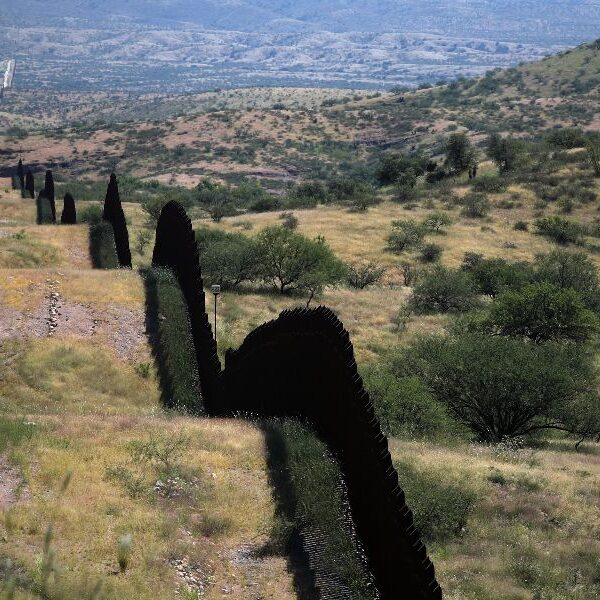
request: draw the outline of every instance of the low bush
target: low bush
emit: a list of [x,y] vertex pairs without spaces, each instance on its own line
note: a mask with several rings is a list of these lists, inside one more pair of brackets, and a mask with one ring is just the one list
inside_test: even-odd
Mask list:
[[437,211],[432,213],[431,213],[423,220],[422,224],[425,229],[430,232],[435,233],[443,233],[445,227],[452,225],[452,220],[448,214],[444,212]]
[[31,424],[28,424],[22,420],[3,417],[0,417],[0,453],[4,452],[10,447],[15,447],[32,437],[36,430],[35,426]]
[[102,214],[103,212],[101,204],[92,204],[85,207],[79,214],[79,218],[80,222],[90,224],[94,224],[100,222],[102,219]]
[[472,192],[467,194],[462,198],[461,203],[462,207],[461,211],[461,215],[470,218],[482,218],[488,215],[490,208],[490,203],[485,194]]
[[414,187],[405,183],[399,183],[394,186],[394,189],[392,199],[394,201],[401,204],[409,204],[415,201],[418,196],[417,192]]
[[301,290],[310,292],[309,301],[327,285],[334,285],[346,278],[345,266],[335,255],[322,237],[312,240],[292,230],[276,226],[264,228],[257,236],[255,243],[256,252],[257,278],[272,286],[282,294],[292,290]]
[[585,147],[586,139],[584,134],[581,129],[575,128],[561,128],[548,131],[544,138],[547,144],[554,148],[561,149],[569,149]]
[[498,175],[484,174],[472,181],[472,188],[474,192],[487,193],[502,193],[506,191],[508,187],[508,181],[503,177]]
[[267,212],[276,210],[280,208],[282,203],[280,199],[274,196],[267,195],[254,201],[250,204],[249,209],[252,212]]
[[297,229],[298,225],[298,219],[293,213],[289,212],[284,212],[279,215],[279,219],[282,221],[281,226],[287,229],[293,230]]
[[257,277],[257,254],[256,245],[253,240],[240,233],[230,233],[202,228],[195,231],[199,246],[203,276],[209,285],[217,284],[225,288],[234,288],[246,281],[251,281]]
[[[435,398],[446,406],[451,416],[469,427],[480,440],[497,443],[504,439],[522,436],[545,428],[560,426],[575,433],[581,422],[578,416],[587,414],[589,422],[600,423],[600,403],[595,392],[598,375],[593,359],[586,349],[574,344],[547,343],[535,344],[528,340],[477,333],[462,333],[454,335],[422,337],[396,355],[391,362],[393,373],[399,377],[418,375],[433,393]],[[585,401],[591,394],[595,399],[595,403]],[[583,406],[588,413],[580,413]]]
[[562,245],[575,244],[579,244],[583,242],[584,230],[580,224],[555,215],[548,217],[540,218],[535,221],[535,225],[537,229],[537,233],[549,238],[558,244]]
[[466,253],[461,268],[470,274],[479,292],[492,298],[506,291],[520,288],[533,280],[534,276],[531,266],[524,262],[510,262],[500,258],[486,259],[481,255],[474,253]]
[[365,374],[365,385],[375,406],[375,410],[385,434],[393,436],[422,437],[435,437],[454,430],[455,426],[448,414],[445,406],[439,403],[418,377],[411,376],[403,377],[396,377],[382,364],[367,370]]
[[388,249],[395,253],[400,253],[404,251],[419,247],[422,243],[425,235],[425,229],[422,225],[413,220],[409,220],[401,221],[397,220],[392,222],[392,231],[388,238]]
[[549,253],[536,256],[534,266],[536,280],[550,283],[563,289],[572,289],[578,292],[588,308],[600,315],[600,280],[597,268],[587,254],[581,251],[574,251],[563,249],[558,249]]
[[432,263],[438,261],[441,257],[443,250],[441,246],[437,244],[433,243],[429,243],[424,245],[421,250],[420,257],[423,262],[428,263]]
[[529,285],[520,290],[510,291],[499,296],[490,308],[487,321],[492,331],[500,335],[521,336],[528,338],[537,343],[549,341],[563,341],[584,342],[599,331],[600,324],[594,313],[586,307],[578,292],[573,289],[564,289],[550,283],[544,282]]
[[410,300],[410,306],[418,313],[435,313],[462,312],[470,310],[478,305],[477,292],[473,281],[469,274],[459,269],[450,269],[439,265],[424,276],[414,287],[412,296]]
[[364,289],[369,286],[378,283],[381,279],[386,271],[385,267],[381,267],[371,262],[364,264],[352,264],[347,266],[347,282],[352,288],[359,289]]
[[529,227],[527,222],[525,221],[519,220],[514,224],[513,229],[517,231],[528,231]]
[[321,182],[313,181],[309,181],[298,185],[288,193],[285,204],[290,208],[313,208],[322,203],[327,203],[329,199],[328,191]]

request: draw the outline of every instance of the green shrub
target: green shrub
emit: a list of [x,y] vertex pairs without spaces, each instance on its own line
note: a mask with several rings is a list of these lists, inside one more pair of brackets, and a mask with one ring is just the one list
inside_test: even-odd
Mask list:
[[431,213],[423,220],[422,224],[425,229],[430,232],[435,233],[442,233],[445,227],[452,225],[452,220],[448,214],[440,211],[435,212]]
[[202,274],[207,283],[220,285],[225,288],[236,288],[241,282],[250,281],[256,278],[258,269],[257,260],[257,251],[255,242],[241,233],[227,233],[204,229],[196,230],[197,239],[199,243],[202,270]]
[[564,340],[578,342],[586,341],[599,330],[600,324],[593,312],[586,308],[578,292],[573,289],[563,289],[550,283],[544,282],[529,285],[520,290],[507,292],[499,296],[491,306],[487,321],[492,330],[501,335],[524,336],[537,343]]
[[564,214],[568,214],[572,212],[574,208],[574,203],[572,199],[568,197],[564,196],[559,199],[557,203],[558,207],[560,213]]
[[359,289],[364,289],[369,286],[378,283],[381,279],[386,271],[385,267],[381,267],[371,262],[364,264],[355,264],[347,265],[347,282],[352,288]]
[[518,263],[510,262],[500,258],[486,259],[481,255],[473,253],[466,253],[461,268],[470,274],[477,287],[479,293],[489,296],[493,298],[505,291],[513,289],[518,289],[533,279],[533,272],[529,264],[522,262]]
[[522,142],[511,137],[502,137],[496,133],[492,133],[488,139],[487,144],[487,154],[496,164],[501,173],[505,173],[513,170],[518,166],[519,158],[523,152],[524,148]]
[[388,249],[395,253],[400,253],[406,250],[412,249],[420,246],[425,236],[425,231],[424,227],[413,220],[409,220],[401,221],[397,220],[392,222],[392,231],[388,238]]
[[558,249],[549,253],[537,255],[534,264],[536,280],[553,284],[563,289],[572,289],[578,292],[588,308],[600,314],[600,281],[597,268],[587,254],[581,251],[572,251],[564,249]]
[[520,220],[514,224],[513,229],[517,231],[528,231],[529,227],[527,222]]
[[35,426],[27,423],[21,420],[9,419],[4,417],[0,417],[0,453],[5,452],[9,446],[15,447],[24,441],[32,437],[35,431]]
[[381,185],[389,185],[397,182],[402,179],[406,179],[407,174],[412,174],[412,178],[422,174],[427,170],[429,163],[428,159],[421,156],[408,156],[395,152],[389,152],[384,154],[376,171],[375,176]]
[[461,200],[462,209],[460,215],[470,218],[483,218],[489,213],[490,207],[490,203],[485,194],[472,192],[465,195]]
[[281,226],[287,229],[293,230],[297,229],[299,221],[297,217],[293,213],[289,212],[284,212],[279,215],[279,219],[282,221]]
[[252,212],[267,212],[276,210],[281,207],[281,200],[274,196],[269,195],[265,195],[265,196],[254,201],[250,204],[249,209]]
[[583,242],[584,229],[580,224],[555,215],[548,217],[540,218],[535,221],[535,225],[537,229],[537,233],[551,239],[558,244],[562,245],[575,244],[579,244]]
[[447,475],[443,470],[419,469],[404,461],[395,464],[398,471],[400,485],[405,493],[408,505],[413,513],[415,523],[426,543],[436,542],[441,544],[461,535],[467,526],[468,520],[478,497],[465,481],[447,482]]
[[497,443],[506,438],[522,436],[544,428],[562,424],[566,429],[573,425],[570,407],[587,406],[586,410],[594,409],[594,413],[588,413],[588,418],[600,423],[600,403],[595,393],[596,404],[583,402],[596,387],[598,375],[591,357],[584,348],[576,345],[555,343],[535,344],[527,340],[476,333],[461,333],[449,336],[434,336],[422,337],[396,355],[391,362],[393,372],[399,377],[417,375],[432,391],[436,399],[447,407],[450,415],[470,428],[480,440]]
[[200,534],[205,537],[210,538],[218,537],[226,533],[231,530],[232,524],[231,519],[217,515],[204,514],[198,528]]
[[378,366],[369,368],[365,374],[365,385],[368,390],[376,412],[385,433],[392,436],[425,437],[433,437],[455,429],[444,405],[440,404],[418,377],[411,376],[405,377],[396,377],[384,366]]
[[463,133],[450,134],[446,142],[444,150],[446,155],[445,162],[446,166],[456,173],[462,173],[471,167],[476,163],[476,150],[467,136]]
[[116,250],[113,227],[109,222],[100,220],[100,221],[89,225],[89,248],[93,267],[100,269],[114,269],[119,268],[119,264]]
[[502,193],[506,191],[508,187],[507,181],[502,177],[498,175],[484,174],[472,181],[472,187],[473,191],[483,193]]
[[414,187],[405,183],[399,183],[394,186],[394,191],[393,193],[392,200],[401,204],[407,204],[415,201],[417,197],[417,193]]
[[131,534],[126,534],[119,539],[118,544],[117,555],[117,559],[119,567],[121,573],[125,573],[129,565],[131,557],[131,552],[132,538]]
[[102,214],[103,212],[101,204],[92,204],[85,207],[79,214],[79,218],[80,222],[89,224],[91,225],[99,223],[102,219]]
[[327,188],[328,200],[338,202],[349,206],[354,210],[358,212],[364,212],[370,207],[378,203],[378,199],[373,186],[363,181],[350,178],[346,179],[336,179],[329,182]]
[[547,144],[554,148],[561,149],[570,149],[584,147],[586,142],[586,139],[581,129],[577,128],[562,128],[549,131],[545,136],[545,140]]
[[422,261],[428,263],[432,263],[438,261],[441,257],[443,250],[441,246],[437,244],[433,243],[429,243],[424,245],[421,250],[420,257]]
[[327,189],[321,182],[315,181],[309,181],[298,185],[290,191],[286,199],[286,205],[291,208],[311,208],[315,207],[320,203],[327,203],[329,200],[329,194]]
[[310,298],[321,291],[324,286],[336,284],[345,278],[346,274],[345,266],[335,255],[322,237],[312,240],[292,230],[272,225],[262,230],[256,238],[256,265],[258,265],[258,277],[276,289],[282,294],[294,289],[307,291],[311,294]]
[[470,310],[478,305],[478,300],[476,290],[472,278],[464,271],[451,269],[441,266],[436,266],[433,270],[426,274],[414,287],[410,303],[411,307],[418,313],[453,312],[462,312]]
[[164,206],[168,203],[169,199],[168,198],[151,196],[142,203],[142,209],[146,216],[146,226],[154,230],[156,229],[161,212]]

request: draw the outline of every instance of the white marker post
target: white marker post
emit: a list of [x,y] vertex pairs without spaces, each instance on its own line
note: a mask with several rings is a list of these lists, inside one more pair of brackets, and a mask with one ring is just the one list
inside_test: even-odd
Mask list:
[[214,338],[216,342],[217,336],[217,298],[221,293],[221,289],[220,285],[212,285],[211,290],[214,296]]

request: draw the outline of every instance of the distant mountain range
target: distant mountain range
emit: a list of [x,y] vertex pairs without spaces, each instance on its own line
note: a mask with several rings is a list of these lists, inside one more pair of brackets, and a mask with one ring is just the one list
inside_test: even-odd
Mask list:
[[98,28],[127,20],[150,25],[193,25],[201,28],[268,33],[301,32],[323,30],[334,32],[413,32],[476,37],[497,40],[572,44],[597,37],[600,30],[600,1],[596,0],[52,0],[21,0],[3,8],[0,23],[39,24],[69,19],[90,20]]
[[17,70],[16,86],[70,90],[113,90],[191,92],[221,87],[257,85],[286,85],[373,88],[420,84],[456,77],[478,75],[491,69],[537,60],[548,54],[596,38],[600,31],[600,0],[155,0],[18,0],[0,10],[0,59],[14,57],[25,67]]

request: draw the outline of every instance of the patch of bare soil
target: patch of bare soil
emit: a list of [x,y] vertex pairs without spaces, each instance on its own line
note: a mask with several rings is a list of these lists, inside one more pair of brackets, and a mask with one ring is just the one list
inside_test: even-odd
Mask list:
[[21,312],[10,307],[0,306],[0,341],[14,338],[19,339],[30,337],[41,337],[45,336],[48,330],[46,319],[47,315],[42,307],[37,312],[27,311]]
[[23,480],[18,470],[11,466],[9,464],[4,457],[0,456],[0,512],[4,511],[8,509],[24,496],[22,487],[23,485]]
[[0,306],[0,340],[13,338],[22,339],[33,337],[81,337],[86,338],[98,336],[98,340],[111,346],[120,358],[130,358],[136,353],[140,346],[146,344],[144,312],[116,305],[111,305],[102,308],[70,301],[62,297],[58,282],[48,279],[46,283],[45,302],[34,311],[21,311],[5,306]]

